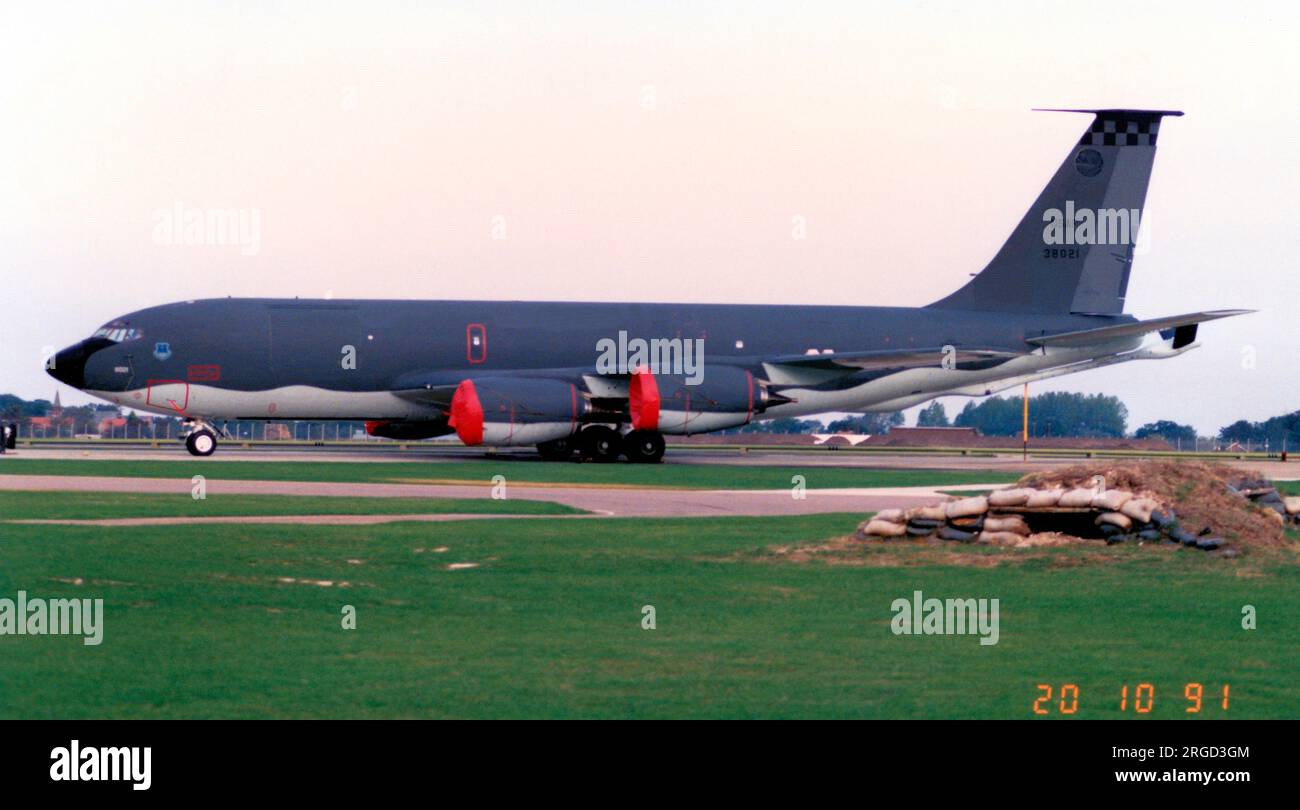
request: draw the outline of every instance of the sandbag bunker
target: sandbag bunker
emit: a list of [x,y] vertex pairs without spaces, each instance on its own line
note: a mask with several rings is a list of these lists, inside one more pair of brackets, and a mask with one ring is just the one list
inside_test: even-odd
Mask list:
[[1127,542],[1162,542],[1211,551],[1224,547],[1227,542],[1207,528],[1193,534],[1180,525],[1172,508],[1153,497],[1124,490],[1113,490],[1016,487],[992,492],[986,496],[961,498],[930,506],[883,510],[859,526],[858,537],[865,539],[931,539],[1021,547],[1036,545],[1035,538],[1050,536],[1104,541],[1110,545]]
[[1229,491],[1246,499],[1255,505],[1270,511],[1281,517],[1284,526],[1300,526],[1300,496],[1284,496],[1266,480],[1241,478],[1231,481],[1228,485]]

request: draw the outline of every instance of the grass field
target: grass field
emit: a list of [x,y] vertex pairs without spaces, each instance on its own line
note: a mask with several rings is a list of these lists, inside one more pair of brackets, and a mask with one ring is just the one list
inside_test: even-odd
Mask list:
[[[1078,718],[1300,716],[1300,604],[1294,596],[1300,566],[1294,549],[1230,560],[1165,548],[1007,550],[859,547],[797,563],[776,548],[818,543],[852,532],[859,514],[768,518],[480,521],[347,527],[238,525],[120,528],[0,524],[0,597],[104,597],[106,627],[102,646],[84,646],[79,638],[0,636],[0,717],[1031,717],[1038,684],[1079,686]],[[983,647],[974,636],[897,637],[890,632],[890,603],[919,589],[928,596],[1000,599],[1000,641]],[[113,495],[107,504],[69,493],[60,508],[101,517],[122,516],[149,504]],[[1120,688],[1146,683],[1156,690],[1151,713],[1119,712]],[[1182,690],[1189,681],[1204,685],[1204,709],[1191,716]],[[1259,630],[1241,629],[1241,607],[1256,606]],[[341,629],[343,606],[356,607],[356,630]],[[656,630],[640,627],[645,604],[656,608]],[[1232,685],[1226,716],[1216,700],[1224,682]],[[260,509],[300,509],[272,496]]]
[[247,480],[366,482],[376,483],[438,481],[489,482],[498,473],[517,483],[552,483],[720,489],[789,489],[792,475],[803,475],[808,488],[935,486],[1016,481],[1019,475],[987,471],[906,470],[808,466],[760,466],[673,464],[656,465],[551,463],[505,459],[433,462],[353,462],[219,461],[192,459],[174,461],[0,458],[0,474],[171,478],[201,474],[210,479]]
[[551,515],[584,514],[584,510],[557,503],[516,499],[390,498],[258,495],[245,494],[198,500],[192,498],[188,491],[175,494],[0,491],[0,520],[37,519],[84,520],[110,518],[251,516],[270,515],[397,515],[422,514],[520,514]]

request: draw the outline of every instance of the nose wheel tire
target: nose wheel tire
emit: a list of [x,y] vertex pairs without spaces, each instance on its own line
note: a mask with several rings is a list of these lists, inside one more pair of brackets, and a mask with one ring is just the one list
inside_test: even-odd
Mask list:
[[215,452],[217,445],[216,435],[212,431],[205,429],[200,429],[189,434],[185,440],[186,447],[189,453],[195,456],[210,456]]
[[579,435],[579,451],[582,458],[587,461],[592,461],[600,463],[608,463],[617,461],[621,448],[621,439],[617,431],[609,427],[598,425],[593,425],[584,429]]
[[646,430],[633,430],[623,437],[623,453],[631,463],[661,463],[665,452],[665,441],[663,435],[656,431]]
[[537,450],[544,460],[551,461],[560,461],[572,458],[576,449],[575,437],[567,437],[537,444]]

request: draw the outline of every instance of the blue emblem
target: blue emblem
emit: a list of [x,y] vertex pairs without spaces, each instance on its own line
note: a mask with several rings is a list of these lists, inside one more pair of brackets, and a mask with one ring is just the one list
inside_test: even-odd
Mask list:
[[1076,167],[1080,174],[1086,177],[1093,177],[1101,172],[1103,165],[1103,160],[1100,153],[1094,149],[1084,149],[1077,154],[1075,162]]
[[168,342],[156,342],[153,353],[155,358],[160,361],[165,361],[170,358],[172,351]]

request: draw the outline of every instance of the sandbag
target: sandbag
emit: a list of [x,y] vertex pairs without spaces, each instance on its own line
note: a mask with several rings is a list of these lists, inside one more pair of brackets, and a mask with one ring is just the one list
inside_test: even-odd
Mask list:
[[953,518],[950,522],[951,525],[964,531],[978,532],[983,528],[985,520],[985,515],[979,515],[977,516]]
[[1123,504],[1119,511],[1133,520],[1142,523],[1151,522],[1153,512],[1160,506],[1155,501],[1149,498],[1133,498]]
[[1138,539],[1148,542],[1153,542],[1160,539],[1163,535],[1158,529],[1152,528],[1150,529],[1144,529],[1137,532]]
[[943,505],[935,505],[931,506],[924,506],[918,507],[908,510],[907,514],[910,519],[914,519],[933,520],[941,523],[945,521],[947,517]]
[[1209,551],[1218,549],[1223,543],[1222,538],[1213,537],[1200,539],[1196,544],[1198,549]]
[[992,492],[987,496],[989,507],[1018,506],[1024,505],[1035,490],[1028,488],[1013,488],[1011,489],[999,490]]
[[1300,514],[1300,496],[1292,496],[1284,498],[1284,506],[1287,514],[1292,515]]
[[904,510],[896,508],[879,510],[873,517],[874,520],[886,521],[893,523],[901,523],[905,522]]
[[1090,504],[1092,507],[1109,511],[1115,511],[1120,509],[1124,503],[1134,497],[1131,492],[1124,490],[1108,490],[1108,491],[1094,495]]
[[941,519],[930,519],[914,517],[908,521],[909,527],[918,528],[924,528],[932,531],[943,525],[945,521]]
[[1172,510],[1158,509],[1152,512],[1151,521],[1162,530],[1169,531],[1176,525],[1176,517]]
[[1091,507],[1092,501],[1096,494],[1095,490],[1079,488],[1067,491],[1062,494],[1057,502],[1057,506],[1064,508],[1072,508]]
[[991,531],[986,530],[977,535],[977,542],[998,545],[1015,545],[1023,540],[1023,535],[1013,532]]
[[997,516],[991,515],[985,518],[984,531],[996,533],[1009,532],[1024,536],[1030,535],[1030,529],[1024,518],[1019,515],[1011,515]]
[[919,526],[909,523],[905,530],[907,535],[911,537],[927,537],[934,534],[937,527],[933,526]]
[[965,498],[949,502],[944,505],[945,516],[949,519],[982,515],[988,510],[988,499],[984,496]]
[[1103,512],[1096,517],[1095,522],[1098,526],[1105,524],[1116,526],[1126,531],[1131,529],[1133,522],[1130,517],[1120,512]]
[[1063,489],[1056,488],[1048,490],[1039,490],[1030,495],[1025,505],[1028,508],[1051,508],[1057,506],[1060,498],[1064,493]]
[[907,530],[904,524],[876,519],[872,519],[867,524],[864,530],[865,535],[884,537],[896,537],[904,535]]

